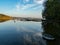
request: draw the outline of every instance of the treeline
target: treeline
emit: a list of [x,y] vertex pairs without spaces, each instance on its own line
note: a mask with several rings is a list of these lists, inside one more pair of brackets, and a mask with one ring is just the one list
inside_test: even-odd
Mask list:
[[42,15],[44,19],[45,17],[46,21],[42,21],[43,29],[44,27],[45,33],[46,33],[50,34],[56,38],[56,40],[52,42],[48,42],[48,45],[60,45],[60,0],[47,0],[44,5],[45,6],[45,10],[43,11],[43,15]]
[[47,19],[45,20],[50,20],[59,21],[60,23],[60,0],[50,0],[46,1],[45,5],[44,3],[45,9],[43,13],[43,17]]

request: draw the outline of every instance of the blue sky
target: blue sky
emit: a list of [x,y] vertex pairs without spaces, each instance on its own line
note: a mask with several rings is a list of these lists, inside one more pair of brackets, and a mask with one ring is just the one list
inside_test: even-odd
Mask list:
[[0,13],[9,15],[10,16],[16,16],[19,17],[17,16],[24,17],[42,17],[42,10],[44,9],[43,4],[44,0],[0,0]]

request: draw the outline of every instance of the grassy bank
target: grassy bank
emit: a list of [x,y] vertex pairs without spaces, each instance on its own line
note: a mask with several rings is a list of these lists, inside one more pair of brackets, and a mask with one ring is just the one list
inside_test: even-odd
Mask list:
[[2,21],[11,20],[12,18],[12,17],[2,14],[0,14],[0,23]]

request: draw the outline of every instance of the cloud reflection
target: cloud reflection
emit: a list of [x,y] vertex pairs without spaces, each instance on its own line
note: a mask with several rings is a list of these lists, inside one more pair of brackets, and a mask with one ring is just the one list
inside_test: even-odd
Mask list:
[[[18,33],[19,32],[19,33],[22,32],[23,33],[22,36],[24,40],[24,45],[46,45],[46,40],[43,39],[42,37],[42,34],[43,32],[38,31],[38,28],[37,31],[35,30],[36,28],[32,28],[32,27],[30,27],[28,28],[28,26],[26,27],[26,25],[23,24],[23,25],[20,24],[19,26],[16,22],[16,28]],[[29,23],[27,25],[29,25]],[[26,24],[26,23],[25,23]],[[24,25],[24,26],[23,25]],[[34,29],[34,30],[33,30]]]

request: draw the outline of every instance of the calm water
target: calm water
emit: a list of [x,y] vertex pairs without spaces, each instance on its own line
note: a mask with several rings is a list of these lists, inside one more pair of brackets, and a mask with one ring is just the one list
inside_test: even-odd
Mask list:
[[19,21],[15,21],[15,22],[12,20],[4,22],[2,22],[0,24],[0,45],[46,45],[46,39],[45,41],[42,37],[42,34],[44,31],[42,27],[42,26],[41,22],[25,22],[21,21],[23,22]]

